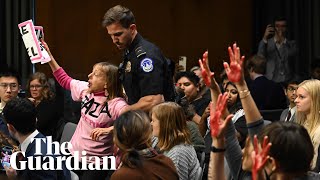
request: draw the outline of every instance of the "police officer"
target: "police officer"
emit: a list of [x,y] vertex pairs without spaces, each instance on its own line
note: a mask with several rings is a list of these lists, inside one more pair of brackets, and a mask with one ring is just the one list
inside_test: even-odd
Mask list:
[[166,100],[171,100],[174,98],[172,77],[169,77],[167,59],[162,54],[159,48],[146,40],[138,33],[133,13],[127,8],[120,5],[118,5],[108,10],[104,16],[102,24],[107,30],[117,48],[124,51],[123,61],[120,65],[119,70],[121,80],[128,98],[128,102],[131,106],[131,109],[141,109],[147,111],[151,109],[154,106]]

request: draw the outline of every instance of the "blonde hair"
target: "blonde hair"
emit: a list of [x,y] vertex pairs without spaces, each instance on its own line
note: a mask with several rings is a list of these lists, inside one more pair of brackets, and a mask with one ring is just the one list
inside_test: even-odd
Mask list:
[[311,98],[310,112],[308,115],[302,112],[296,112],[296,122],[304,126],[307,130],[313,143],[315,156],[314,156],[312,164],[312,168],[314,168],[316,164],[316,162],[318,155],[318,150],[320,143],[320,81],[318,80],[313,79],[311,80],[306,80],[299,84],[299,88],[302,88],[307,91]]
[[187,144],[191,144],[190,137],[190,133],[187,127],[186,118],[185,114],[181,106],[173,102],[166,102],[155,106],[150,113],[150,116],[154,115],[159,121],[160,125],[160,130],[158,138],[159,139],[158,146],[159,147],[161,151],[167,151],[169,150],[176,145],[178,145],[182,143]]

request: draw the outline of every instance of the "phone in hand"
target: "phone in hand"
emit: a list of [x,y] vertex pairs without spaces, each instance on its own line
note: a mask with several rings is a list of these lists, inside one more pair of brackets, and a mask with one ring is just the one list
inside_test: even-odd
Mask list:
[[268,26],[272,29],[269,31],[271,33],[268,35],[268,39],[272,38],[273,36],[274,38],[275,32],[275,28],[274,24],[270,24],[270,26]]
[[1,170],[5,170],[4,166],[5,167],[9,167],[11,166],[10,163],[10,157],[12,153],[13,148],[12,150],[12,148],[8,146],[5,146],[1,148],[1,161],[0,159],[1,163]]
[[179,56],[179,66],[182,66],[184,68],[183,71],[186,71],[186,69],[187,57],[185,56]]

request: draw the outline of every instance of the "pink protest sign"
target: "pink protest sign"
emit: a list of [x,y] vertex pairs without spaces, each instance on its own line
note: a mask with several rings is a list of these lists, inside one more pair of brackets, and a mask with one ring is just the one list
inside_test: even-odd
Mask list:
[[42,26],[34,26],[36,35],[38,39],[38,40],[43,39],[44,39],[44,35],[43,28]]
[[[32,20],[28,20],[28,21],[23,22],[18,25],[23,40],[29,56],[32,63],[39,63],[37,62],[45,63],[51,60],[47,52],[42,46],[39,40],[44,35],[43,32],[43,28],[40,26],[34,26]],[[37,29],[37,34],[36,32]]]

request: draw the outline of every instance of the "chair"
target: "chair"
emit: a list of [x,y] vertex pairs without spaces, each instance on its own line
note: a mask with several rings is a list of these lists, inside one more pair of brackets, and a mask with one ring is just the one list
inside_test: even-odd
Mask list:
[[264,119],[264,120],[268,120],[273,122],[281,120],[280,119],[281,114],[283,110],[284,109],[275,109],[273,110],[259,110]]
[[69,122],[65,124],[61,137],[60,142],[60,144],[64,142],[69,142],[71,139],[76,129],[77,125],[78,124],[76,124]]

